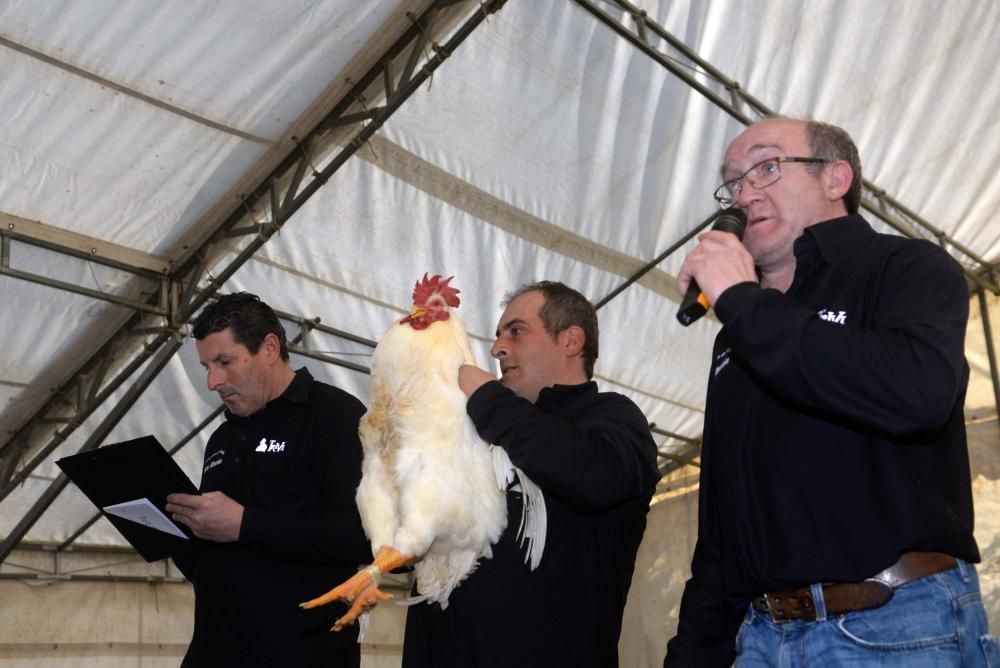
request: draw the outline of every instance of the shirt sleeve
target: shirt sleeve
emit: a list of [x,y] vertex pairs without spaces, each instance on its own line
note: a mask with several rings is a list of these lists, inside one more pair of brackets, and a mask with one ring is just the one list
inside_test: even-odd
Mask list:
[[355,493],[361,477],[361,462],[363,453],[358,434],[358,424],[365,410],[363,403],[345,393],[336,402],[331,401],[320,408],[321,415],[314,416],[314,450],[309,478],[316,487],[317,502],[309,505],[312,509],[300,512],[254,507],[245,508],[239,541],[271,557],[290,561],[336,563],[356,565],[371,562],[371,549],[362,527],[355,500]]
[[552,414],[516,395],[496,380],[482,386],[468,399],[467,410],[481,437],[488,442],[502,446],[513,462],[547,493],[578,509],[600,512],[625,500],[648,494],[657,482],[656,452],[646,420],[637,406],[624,396],[611,393],[601,394],[593,405],[587,407],[585,414],[573,421]]
[[848,420],[898,436],[935,429],[946,422],[967,381],[968,373],[964,358],[964,340],[968,311],[968,295],[965,278],[958,264],[938,248],[927,242],[919,242],[889,256],[878,272],[867,278],[866,295],[872,300],[871,321],[840,324],[822,320],[815,311],[778,291],[761,288],[753,283],[741,283],[726,290],[717,301],[716,312],[731,334],[734,349],[752,368],[762,384],[784,401],[823,416]]
[[735,615],[723,604],[723,600],[716,587],[721,583],[707,573],[718,565],[712,563],[712,558],[706,558],[699,539],[692,562],[692,577],[687,582],[682,596],[677,630],[677,634],[667,643],[667,652],[663,664],[664,668],[730,668],[735,657],[735,638],[743,615]]
[[726,597],[724,591],[717,519],[713,500],[716,496],[713,481],[705,475],[706,470],[711,470],[711,451],[703,451],[701,483],[699,489],[699,512],[698,536],[691,564],[691,578],[686,582],[680,605],[676,636],[668,642],[663,668],[730,668],[735,657],[735,639],[749,599]]

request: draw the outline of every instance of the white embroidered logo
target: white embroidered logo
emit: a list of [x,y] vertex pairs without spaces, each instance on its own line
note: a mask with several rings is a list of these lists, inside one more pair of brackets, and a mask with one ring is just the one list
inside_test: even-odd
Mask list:
[[221,464],[223,460],[225,451],[223,450],[218,450],[210,455],[204,467],[203,471],[206,472],[211,469]]
[[823,309],[818,312],[819,317],[823,320],[833,323],[842,325],[846,324],[847,312],[842,310],[836,312],[831,310]]
[[285,448],[285,442],[279,442],[273,439],[269,440],[266,438],[262,438],[259,444],[255,449],[256,452],[283,452]]
[[713,375],[716,376],[729,364],[731,360],[730,358],[731,348],[727,348],[717,355],[715,359],[715,366],[713,371]]

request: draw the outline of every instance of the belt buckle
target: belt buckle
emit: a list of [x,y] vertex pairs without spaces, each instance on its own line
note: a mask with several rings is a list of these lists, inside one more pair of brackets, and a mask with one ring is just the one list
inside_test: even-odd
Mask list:
[[809,588],[782,592],[764,593],[763,597],[769,614],[774,623],[783,624],[796,619],[803,619],[807,621],[815,621],[816,613],[812,594]]
[[775,603],[780,600],[780,597],[776,597],[766,591],[761,597],[764,602],[764,606],[772,622],[778,624],[783,624],[790,620],[783,618],[783,614],[779,607]]

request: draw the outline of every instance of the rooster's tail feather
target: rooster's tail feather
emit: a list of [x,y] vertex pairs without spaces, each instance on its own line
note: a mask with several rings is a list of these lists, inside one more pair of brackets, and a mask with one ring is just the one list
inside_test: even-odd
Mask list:
[[491,449],[493,454],[494,470],[498,487],[504,491],[516,478],[522,494],[522,511],[518,534],[521,546],[525,548],[525,563],[530,563],[530,570],[535,570],[540,563],[544,550],[547,531],[547,516],[543,492],[523,471],[513,465],[509,457],[502,447],[494,445]]

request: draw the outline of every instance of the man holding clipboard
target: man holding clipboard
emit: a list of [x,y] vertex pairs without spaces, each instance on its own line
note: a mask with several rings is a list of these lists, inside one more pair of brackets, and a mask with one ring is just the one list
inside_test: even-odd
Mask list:
[[365,408],[359,400],[340,389],[314,380],[305,368],[294,371],[289,364],[284,330],[271,308],[254,295],[239,293],[222,297],[202,310],[191,327],[210,390],[217,392],[227,406],[226,420],[212,435],[206,448],[200,494],[171,493],[167,498],[166,512],[208,543],[192,555],[174,560],[192,583],[196,594],[194,636],[182,666],[359,666],[360,658],[356,626],[338,634],[328,632],[343,609],[300,610],[297,603],[350,577],[372,555],[354,501],[363,456],[356,428]]

